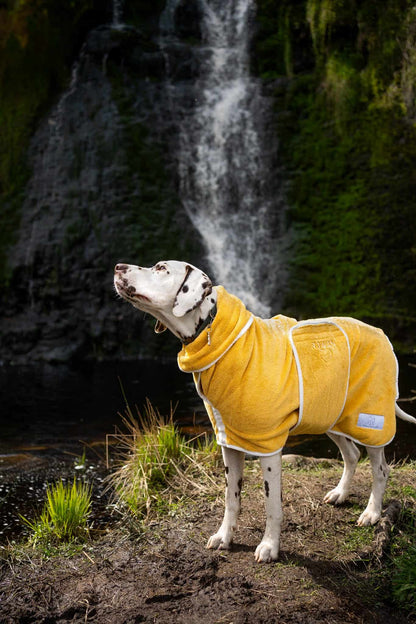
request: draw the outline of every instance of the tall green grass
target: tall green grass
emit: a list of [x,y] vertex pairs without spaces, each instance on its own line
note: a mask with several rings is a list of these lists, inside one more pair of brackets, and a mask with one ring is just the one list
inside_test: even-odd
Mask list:
[[128,405],[123,421],[125,432],[117,434],[118,447],[115,471],[110,475],[109,482],[115,493],[114,508],[123,515],[128,514],[140,519],[148,517],[151,512],[172,511],[182,498],[202,491],[209,482],[211,491],[217,492],[218,487],[210,475],[212,467],[218,460],[217,446],[215,441],[209,441],[206,437],[188,440],[176,430],[171,415],[167,423],[148,400],[143,415],[138,411],[136,419]]
[[402,490],[410,502],[404,509],[401,515],[400,522],[400,529],[397,541],[393,550],[391,562],[391,586],[393,599],[397,606],[413,615],[416,615],[416,518],[414,508],[414,504],[416,500],[416,490],[411,486],[406,486]]
[[397,605],[416,616],[416,545],[413,544],[408,547],[408,550],[399,557],[395,559],[394,564],[395,570],[392,577],[392,589],[393,597]]
[[29,541],[34,546],[51,542],[55,543],[68,542],[76,540],[83,541],[89,536],[88,522],[91,511],[91,486],[81,482],[77,482],[74,477],[72,484],[65,484],[61,481],[48,487],[46,493],[46,500],[39,516],[33,520],[21,516],[24,523],[30,528],[32,533]]

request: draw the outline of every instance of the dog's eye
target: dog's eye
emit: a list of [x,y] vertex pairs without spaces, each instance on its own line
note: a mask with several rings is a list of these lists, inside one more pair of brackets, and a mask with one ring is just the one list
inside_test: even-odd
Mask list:
[[164,265],[156,265],[155,268],[156,271],[166,271],[166,266]]

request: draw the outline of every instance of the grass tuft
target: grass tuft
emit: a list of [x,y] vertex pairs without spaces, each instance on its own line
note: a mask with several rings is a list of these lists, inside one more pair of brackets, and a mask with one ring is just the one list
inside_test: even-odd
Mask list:
[[399,557],[394,560],[395,571],[392,578],[392,591],[394,599],[397,605],[404,610],[416,615],[416,546],[413,544],[408,546],[408,550]]
[[87,484],[78,482],[74,479],[72,484],[65,484],[61,481],[48,487],[46,493],[46,500],[43,508],[38,518],[31,520],[21,516],[22,521],[31,529],[32,533],[29,542],[34,546],[52,543],[70,542],[75,540],[84,541],[89,535],[88,521],[91,511],[91,486]]
[[173,412],[167,423],[147,400],[143,416],[138,410],[136,419],[128,405],[123,421],[126,432],[117,434],[118,449],[117,468],[108,480],[115,493],[114,508],[124,516],[126,512],[138,519],[148,518],[152,511],[169,513],[175,510],[179,502],[189,496],[208,490],[218,492],[218,486],[210,475],[214,464],[218,463],[219,455],[215,441],[209,441],[205,435],[189,441],[177,431],[173,422]]
[[[391,586],[393,599],[398,607],[411,614],[416,616],[416,519],[414,513],[414,488],[411,494],[412,502],[403,509],[399,523],[399,533],[393,549],[391,561]],[[411,486],[402,487],[404,492],[409,492]]]

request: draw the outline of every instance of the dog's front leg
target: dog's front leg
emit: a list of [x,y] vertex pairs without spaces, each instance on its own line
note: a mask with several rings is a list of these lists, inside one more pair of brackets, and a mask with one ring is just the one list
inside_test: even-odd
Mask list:
[[255,552],[255,559],[259,562],[269,562],[278,559],[281,526],[283,514],[282,513],[281,490],[281,477],[282,465],[281,452],[274,455],[260,459],[263,474],[266,515],[266,526],[264,535],[262,540]]
[[207,544],[207,548],[228,549],[232,543],[234,531],[236,530],[241,501],[241,492],[243,476],[244,462],[245,456],[243,452],[232,449],[226,447],[222,447],[223,459],[224,459],[226,482],[225,505],[225,511],[222,524],[218,532],[210,537]]

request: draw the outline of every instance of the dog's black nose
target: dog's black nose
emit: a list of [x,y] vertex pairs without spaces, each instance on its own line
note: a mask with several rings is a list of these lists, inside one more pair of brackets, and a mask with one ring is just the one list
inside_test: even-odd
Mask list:
[[123,264],[117,264],[115,267],[115,271],[119,272],[123,272],[127,271],[128,267],[127,265]]

